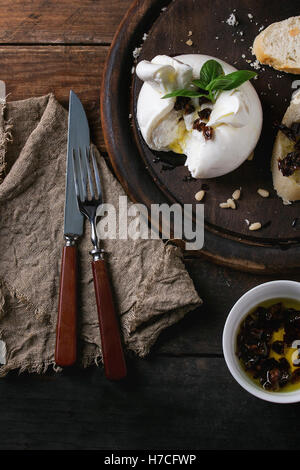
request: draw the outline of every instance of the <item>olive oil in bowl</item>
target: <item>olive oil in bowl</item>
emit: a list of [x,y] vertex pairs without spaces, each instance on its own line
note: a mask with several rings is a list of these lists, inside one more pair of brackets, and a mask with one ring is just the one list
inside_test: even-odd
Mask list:
[[300,389],[300,301],[283,298],[271,299],[261,303],[250,311],[248,315],[244,318],[238,330],[236,342],[236,353],[242,367],[249,377],[257,384],[265,390],[277,392],[290,392]]

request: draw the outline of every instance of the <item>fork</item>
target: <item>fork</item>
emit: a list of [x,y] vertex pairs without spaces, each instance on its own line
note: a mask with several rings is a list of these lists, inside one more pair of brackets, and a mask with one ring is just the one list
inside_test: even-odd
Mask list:
[[118,380],[126,376],[126,367],[120,335],[119,327],[113,301],[109,278],[104,257],[104,250],[100,248],[100,243],[97,235],[96,226],[97,209],[103,202],[99,173],[95,155],[93,149],[87,148],[84,149],[78,148],[72,151],[73,162],[75,191],[80,212],[88,219],[91,225],[91,238],[93,249],[89,252],[92,256],[92,268],[97,307],[100,331],[101,343],[105,374],[108,379],[113,380]]

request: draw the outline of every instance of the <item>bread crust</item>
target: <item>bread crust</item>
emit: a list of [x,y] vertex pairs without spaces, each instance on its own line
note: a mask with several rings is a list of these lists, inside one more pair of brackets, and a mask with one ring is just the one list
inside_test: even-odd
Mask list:
[[[294,74],[300,74],[300,66],[290,64],[283,62],[268,54],[264,45],[264,41],[265,37],[268,32],[268,28],[273,27],[277,24],[276,23],[269,26],[266,30],[262,31],[255,39],[253,45],[253,52],[260,63],[265,64],[271,66],[275,69],[281,71]],[[295,18],[290,18],[293,19]]]
[[278,167],[278,159],[282,159],[286,155],[282,155],[281,151],[280,136],[277,135],[274,146],[272,158],[271,163],[271,169],[273,177],[273,185],[278,195],[278,196],[282,198],[284,203],[288,204],[292,202],[300,200],[300,185],[293,180],[289,177],[283,176],[281,172]]
[[[284,158],[287,153],[287,149],[290,144],[289,140],[280,130],[276,137],[274,145],[271,163],[271,168],[273,179],[273,184],[274,188],[277,192],[278,196],[280,196],[285,204],[289,204],[291,202],[300,200],[300,185],[294,180],[292,176],[287,177],[282,175],[282,174],[278,167],[278,160]],[[282,123],[289,127],[294,122],[300,122],[300,92],[297,92],[286,112],[283,118]]]

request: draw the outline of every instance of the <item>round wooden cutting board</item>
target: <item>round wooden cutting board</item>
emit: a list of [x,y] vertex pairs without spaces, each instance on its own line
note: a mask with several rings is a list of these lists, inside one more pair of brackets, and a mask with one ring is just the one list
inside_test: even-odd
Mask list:
[[[144,59],[151,60],[155,55],[162,54],[173,56],[182,54],[201,53],[220,58],[240,69],[252,69],[251,64],[255,59],[250,50],[254,39],[261,29],[272,23],[298,14],[298,0],[273,0],[271,4],[260,0],[212,0],[205,2],[198,0],[175,0],[168,2],[153,0],[139,0],[134,2],[121,24],[112,44],[105,68],[101,96],[102,125],[110,160],[119,179],[129,196],[135,201],[143,203],[149,207],[152,203],[166,203],[196,204],[195,195],[201,188],[205,188],[205,245],[201,253],[216,262],[240,269],[258,272],[283,273],[295,270],[300,267],[300,202],[285,207],[273,189],[270,168],[270,160],[275,136],[274,121],[280,121],[290,101],[293,81],[297,79],[296,75],[281,73],[267,66],[258,69],[258,79],[252,82],[261,99],[264,115],[263,131],[252,161],[246,162],[234,172],[219,178],[203,180],[192,180],[184,164],[185,158],[172,153],[154,152],[147,147],[139,131],[135,117],[137,98],[142,83],[134,73],[135,60],[133,51],[140,47],[138,61]],[[236,189],[242,187],[242,196],[235,210],[219,208],[219,204],[227,200]],[[255,232],[250,232],[246,221],[262,223],[263,228]],[[233,11],[239,24],[231,27],[226,21]],[[268,189],[270,198],[262,198],[257,192],[258,188]],[[186,43],[190,38],[192,45]]]

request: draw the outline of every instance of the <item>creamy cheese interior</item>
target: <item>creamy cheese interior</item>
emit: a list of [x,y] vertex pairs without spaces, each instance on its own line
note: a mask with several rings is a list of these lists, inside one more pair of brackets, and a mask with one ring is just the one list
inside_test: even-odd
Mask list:
[[[174,58],[162,55],[156,57],[151,61],[142,61],[137,65],[136,72],[139,78],[144,81],[138,98],[137,109],[137,120],[144,139],[151,149],[159,151],[173,151],[187,156],[186,164],[194,178],[211,178],[220,176],[232,171],[242,164],[254,150],[260,136],[262,125],[262,110],[259,98],[254,88],[248,81],[236,89],[222,92],[214,104],[210,103],[199,105],[199,100],[194,98],[191,101],[196,110],[190,114],[185,114],[182,110],[176,111],[174,107],[176,98],[161,99],[164,95],[177,89],[188,88],[192,89],[191,81],[198,78],[203,64],[208,60],[215,58],[205,55],[194,54],[178,56]],[[199,117],[198,112],[205,108],[211,108],[211,113],[207,125],[214,129],[213,139],[206,140],[203,133],[193,128],[194,121]],[[233,72],[235,68],[219,59],[215,59],[222,65],[225,74]]]

